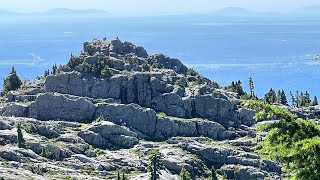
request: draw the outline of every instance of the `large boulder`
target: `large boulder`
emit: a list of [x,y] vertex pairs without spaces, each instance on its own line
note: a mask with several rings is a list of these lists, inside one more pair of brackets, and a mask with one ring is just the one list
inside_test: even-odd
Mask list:
[[157,121],[156,127],[156,131],[153,137],[155,139],[164,139],[176,136],[197,136],[198,134],[197,130],[196,123],[190,120],[186,119],[177,119],[170,117],[159,117]]
[[1,158],[5,159],[9,161],[13,161],[20,162],[21,160],[21,155],[20,155],[17,153],[11,150],[5,148],[6,146],[5,147],[0,149],[0,158]]
[[94,116],[95,108],[94,104],[86,98],[68,95],[59,94],[55,93],[45,93],[38,96],[36,101],[31,104],[29,108],[29,117],[42,120],[63,120],[81,122],[91,122]]
[[95,115],[97,117],[103,116],[107,120],[119,125],[123,125],[134,129],[137,130],[142,133],[150,136],[154,134],[156,126],[156,122],[157,118],[156,113],[154,110],[148,108],[144,108],[138,105],[134,104],[114,104],[102,103],[97,105],[98,106]]
[[219,123],[205,120],[198,120],[196,123],[198,132],[199,134],[204,136],[209,137],[216,140],[222,140],[226,138],[227,137],[226,133],[226,129],[220,124]]
[[28,115],[28,105],[26,104],[16,103],[12,102],[7,104],[3,107],[2,107],[1,111],[0,111],[3,116],[8,116],[23,117],[27,117]]
[[246,166],[228,165],[224,165],[220,170],[221,174],[223,174],[225,175],[227,179],[242,180],[249,180],[253,179],[258,180],[264,180],[265,178],[265,173],[260,170],[256,168],[250,166]]
[[139,140],[137,138],[138,135],[127,128],[123,126],[117,125],[111,122],[107,121],[103,121],[94,124],[77,134],[82,138],[88,143],[95,146],[102,147],[109,147],[112,145],[110,144],[116,145],[121,147],[130,148],[137,144],[138,144]]
[[188,70],[188,68],[183,64],[182,64],[180,60],[168,57],[162,54],[158,54],[150,56],[150,60],[154,62],[154,63],[158,63],[162,65],[163,67],[175,70],[177,73],[186,74]]
[[79,136],[83,139],[88,143],[94,146],[101,147],[109,147],[110,145],[109,141],[101,136],[99,133],[96,133],[89,130],[83,130],[79,132],[78,135]]
[[137,133],[135,133],[131,131],[126,127],[118,125],[108,121],[101,121],[103,122],[96,123],[89,127],[88,130],[98,133],[103,137],[109,139],[111,135],[123,135],[136,137],[138,136]]
[[180,96],[174,93],[165,93],[157,97],[155,97],[152,101],[152,105],[151,103],[152,108],[158,111],[163,112],[170,116],[183,117],[181,118],[190,117],[190,112],[186,111],[183,107],[184,106],[184,102]]
[[193,116],[204,118],[206,118],[217,121],[221,124],[225,124],[229,123],[225,120],[230,117],[230,113],[234,110],[234,105],[225,97],[221,94],[217,93],[213,93],[215,94],[210,94],[197,96],[195,97],[192,105],[193,107]]

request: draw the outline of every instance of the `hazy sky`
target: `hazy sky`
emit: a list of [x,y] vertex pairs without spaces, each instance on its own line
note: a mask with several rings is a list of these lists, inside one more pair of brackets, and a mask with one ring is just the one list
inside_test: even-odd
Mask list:
[[19,11],[43,11],[54,8],[88,9],[102,9],[114,14],[131,15],[153,14],[198,13],[210,12],[225,7],[239,7],[259,11],[281,11],[296,8],[320,6],[320,0],[0,0],[1,4],[0,9],[3,9]]

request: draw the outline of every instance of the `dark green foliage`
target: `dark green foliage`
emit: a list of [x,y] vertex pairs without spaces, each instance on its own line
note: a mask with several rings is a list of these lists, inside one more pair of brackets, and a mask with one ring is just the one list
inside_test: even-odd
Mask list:
[[295,179],[303,179],[305,180],[320,179],[320,126],[315,125],[314,121],[304,120],[298,118],[287,110],[263,102],[255,101],[246,101],[241,103],[257,111],[255,118],[258,120],[265,119],[268,117],[275,116],[279,120],[272,123],[259,126],[257,129],[270,132],[264,137],[262,142],[258,143],[256,152],[265,157],[273,159],[281,162],[289,176]]
[[4,86],[3,88],[3,92],[6,93],[10,91],[15,90],[19,88],[20,88],[20,87],[22,83],[16,72],[16,71],[13,66],[12,69],[8,76],[4,81],[3,86]]
[[106,65],[103,59],[99,59],[99,60],[98,62],[93,64],[91,71],[93,75],[97,78],[101,78],[101,73],[103,69],[104,69]]
[[294,96],[292,92],[290,90],[290,93],[291,103],[293,107],[296,107],[296,101]]
[[150,71],[150,65],[148,63],[144,63],[142,66],[143,71]]
[[129,63],[130,64],[137,64],[138,62],[138,58],[135,56],[127,56],[125,59],[125,61]]
[[252,99],[256,99],[254,89],[254,85],[252,77],[250,77],[249,80],[248,87],[249,85],[250,92],[250,96],[248,96]]
[[174,85],[176,85],[182,87],[186,87],[187,83],[186,85],[186,82],[185,82],[180,79],[179,79],[175,81]]
[[68,67],[72,68],[76,67],[76,66],[81,64],[83,61],[80,57],[74,56],[72,53],[71,56],[67,64]]
[[317,96],[314,96],[313,103],[312,101],[312,106],[314,106],[318,105],[318,101]]
[[22,132],[21,125],[22,124],[18,123],[17,128],[17,135],[18,147],[21,148],[26,148],[26,143],[23,136]]
[[57,69],[57,73],[60,73],[63,67],[63,66],[62,67],[61,63]]
[[232,85],[230,85],[225,88],[229,91],[230,91],[234,92],[238,94],[238,97],[240,97],[246,94],[243,89],[242,84],[240,80],[239,80],[235,82],[233,80],[231,84]]
[[150,163],[148,167],[148,170],[151,174],[151,178],[149,179],[154,180],[160,179],[159,178],[160,176],[159,175],[161,174],[160,170],[163,169],[163,165],[160,159],[161,157],[159,153],[157,152],[153,153],[150,157]]
[[46,76],[50,75],[50,71],[49,70],[45,70],[44,75],[44,77],[48,77]]
[[57,68],[58,69],[56,64],[54,64],[52,68],[52,73],[54,76],[57,72]]
[[193,68],[189,68],[187,72],[187,75],[193,76],[197,76],[200,74]]
[[127,179],[124,174],[123,172],[122,176],[122,180],[126,180]]
[[121,180],[119,170],[117,173],[117,180]]
[[310,97],[310,94],[306,91],[305,93],[297,91],[296,92],[295,97],[290,91],[290,94],[293,108],[294,107],[307,107],[311,105],[312,105]]
[[84,69],[85,72],[90,73],[92,72],[92,66],[86,62],[85,61],[81,64]]
[[212,166],[211,173],[211,180],[218,180],[216,169],[215,170],[214,166]]
[[212,84],[214,88],[220,88],[220,86],[217,82],[213,81],[211,81]]
[[28,133],[33,134],[38,133],[38,131],[35,125],[31,123],[30,123],[23,125],[22,128],[23,129]]
[[180,176],[181,180],[192,180],[192,178],[190,174],[185,168],[184,166],[183,166],[180,172]]
[[37,174],[41,175],[47,172],[47,169],[39,165],[31,165],[26,169],[29,169],[33,174]]
[[273,104],[277,102],[277,96],[275,90],[272,89],[272,87],[266,95],[265,93],[264,100],[264,101],[268,103],[269,104]]
[[286,95],[283,89],[280,91],[279,89],[278,94],[278,103],[283,105],[287,105],[288,103]]
[[50,159],[52,159],[52,154],[47,148],[43,147],[42,146],[40,156]]
[[101,78],[110,79],[112,77],[112,73],[109,68],[108,66],[105,66],[103,70],[101,72]]

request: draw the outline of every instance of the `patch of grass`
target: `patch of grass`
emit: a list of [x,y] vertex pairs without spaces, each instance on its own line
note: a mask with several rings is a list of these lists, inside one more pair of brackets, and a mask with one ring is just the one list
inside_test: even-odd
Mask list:
[[39,165],[30,165],[26,168],[32,172],[32,173],[41,175],[47,172],[47,169]]
[[163,117],[167,117],[166,113],[162,112],[158,112],[157,115]]
[[40,156],[50,159],[52,159],[52,154],[46,147],[42,147],[41,150]]
[[195,120],[194,118],[184,118],[172,116],[170,116],[163,112],[159,112],[158,111],[157,116],[162,117],[172,118],[172,119],[184,121],[190,121],[188,122]]
[[106,154],[105,151],[99,148],[96,148],[94,151],[98,156]]
[[144,156],[144,153],[139,151],[136,149],[131,149],[130,152],[131,154],[139,157],[140,158]]
[[38,129],[37,128],[34,124],[30,123],[26,123],[28,124],[25,124],[20,128],[24,129],[27,133],[32,134],[37,134],[38,133]]

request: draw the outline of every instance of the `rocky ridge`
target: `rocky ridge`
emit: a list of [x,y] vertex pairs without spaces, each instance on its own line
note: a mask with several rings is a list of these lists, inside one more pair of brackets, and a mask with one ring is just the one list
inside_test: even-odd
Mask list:
[[[144,48],[128,42],[122,42],[118,39],[110,41],[93,39],[93,41],[84,43],[84,51],[77,57],[77,64],[71,67],[67,65],[63,66],[57,74],[47,76],[43,80],[8,94],[7,102],[1,107],[0,136],[0,158],[2,159],[0,167],[0,177],[7,179],[65,179],[74,177],[80,179],[96,179],[115,178],[117,171],[122,171],[131,179],[148,179],[147,167],[149,154],[159,149],[165,167],[160,179],[178,179],[178,174],[183,166],[190,172],[195,179],[203,179],[209,176],[209,170],[213,165],[222,177],[228,179],[281,179],[281,167],[273,161],[265,160],[253,153],[253,147],[256,143],[256,133],[253,127],[256,123],[253,119],[255,111],[239,106],[239,100],[220,89],[214,83],[200,75],[192,69],[188,69],[181,61],[161,54],[149,55]],[[95,77],[92,73],[92,67],[96,67],[102,60],[110,70],[113,76],[106,78]],[[20,121],[25,139],[28,144],[28,149],[17,148],[16,125]],[[14,169],[14,174],[8,169]]]

